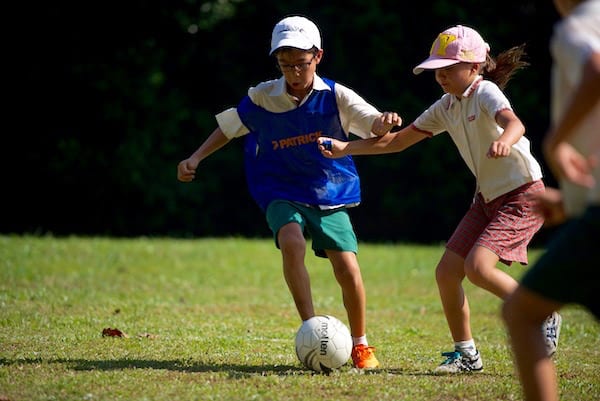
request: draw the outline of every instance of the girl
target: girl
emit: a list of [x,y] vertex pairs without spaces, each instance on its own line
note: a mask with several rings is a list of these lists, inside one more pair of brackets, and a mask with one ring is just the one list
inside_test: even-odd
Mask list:
[[[489,56],[489,46],[476,31],[468,27],[458,25],[440,33],[432,46],[429,58],[414,68],[413,73],[418,74],[425,70],[434,70],[436,81],[446,93],[410,125],[397,132],[377,138],[345,142],[319,138],[320,149],[324,156],[331,157],[399,152],[424,139],[446,132],[450,134],[464,160],[476,178],[476,194],[470,207],[447,243],[445,251],[436,269],[436,279],[446,319],[454,341],[454,351],[442,353],[447,358],[435,371],[439,373],[456,373],[482,370],[483,364],[471,333],[469,305],[462,284],[465,276],[474,284],[505,300],[517,286],[516,280],[496,266],[498,261],[510,266],[512,262],[527,264],[527,245],[543,223],[543,218],[534,212],[528,196],[544,191],[540,166],[531,153],[529,141],[524,136],[525,129],[502,90],[515,72],[528,64],[520,60],[524,53],[522,46],[512,48],[500,54],[496,60]],[[554,353],[561,316],[552,315],[546,325],[552,325],[549,352]]]

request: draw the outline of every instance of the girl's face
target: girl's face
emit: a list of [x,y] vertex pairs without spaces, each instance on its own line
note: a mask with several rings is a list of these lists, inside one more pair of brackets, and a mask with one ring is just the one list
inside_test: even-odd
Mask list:
[[320,50],[315,53],[298,49],[291,48],[278,51],[276,55],[277,63],[279,69],[282,73],[286,81],[288,93],[300,99],[304,98],[312,88],[312,86],[317,64],[319,64],[324,50]]
[[474,80],[478,76],[479,64],[475,63],[461,63],[455,64],[448,67],[437,69],[435,71],[435,78],[437,83],[441,86],[445,93],[448,93],[456,96],[460,99],[466,89]]

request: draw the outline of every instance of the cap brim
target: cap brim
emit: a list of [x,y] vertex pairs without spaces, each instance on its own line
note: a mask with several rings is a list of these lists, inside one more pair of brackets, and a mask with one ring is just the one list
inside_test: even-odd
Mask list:
[[309,40],[303,41],[296,38],[284,38],[279,41],[276,45],[271,48],[269,55],[271,55],[278,49],[284,47],[290,47],[299,49],[304,50],[311,50],[314,46]]
[[426,70],[432,70],[445,67],[456,64],[460,63],[460,60],[449,59],[443,58],[430,58],[413,68],[413,74],[417,75]]

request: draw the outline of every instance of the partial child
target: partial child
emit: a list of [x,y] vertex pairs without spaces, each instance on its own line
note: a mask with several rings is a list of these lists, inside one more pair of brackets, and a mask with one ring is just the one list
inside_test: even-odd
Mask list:
[[[471,331],[469,303],[462,284],[465,276],[474,284],[505,300],[517,286],[517,281],[496,265],[499,261],[509,266],[514,262],[528,264],[527,246],[543,223],[543,218],[534,212],[529,195],[545,191],[540,166],[531,153],[529,140],[524,136],[525,128],[502,90],[516,71],[528,64],[521,60],[524,54],[523,46],[515,47],[501,53],[494,60],[489,54],[489,46],[477,31],[469,27],[458,25],[442,31],[433,44],[428,58],[413,69],[414,75],[426,70],[433,70],[435,79],[445,94],[420,115],[413,123],[399,131],[379,138],[343,142],[331,139],[331,151],[322,145],[330,139],[319,138],[321,152],[328,157],[338,157],[399,152],[426,138],[430,138],[445,132],[449,133],[464,160],[476,179],[476,191],[472,203],[447,243],[445,251],[436,269],[435,276],[445,315],[454,343],[453,351],[443,353],[445,360],[434,370],[438,373],[457,373],[483,370],[483,364]],[[556,334],[561,320],[559,314],[552,314],[544,325],[556,328]],[[554,353],[558,337],[548,337],[548,353]]]
[[549,189],[546,193],[535,198],[540,211],[548,217],[548,223],[565,223],[549,244],[546,251],[523,277],[517,289],[503,304],[503,317],[507,326],[525,401],[559,401],[559,395],[556,368],[545,352],[543,335],[537,329],[547,315],[569,304],[578,304],[586,307],[600,323],[600,273],[598,269],[600,226],[600,0],[555,0],[554,4],[562,18],[555,27],[550,46],[553,59],[552,84],[552,123],[544,139],[544,153],[549,165],[560,184],[561,190]]
[[359,177],[351,157],[332,160],[322,156],[316,144],[317,137],[324,135],[347,141],[350,133],[366,138],[387,134],[393,126],[402,124],[400,117],[394,112],[382,113],[349,88],[332,80],[318,76],[316,70],[323,57],[320,32],[313,22],[302,16],[289,16],[278,22],[272,32],[270,55],[274,56],[281,78],[263,82],[251,88],[236,108],[227,109],[216,116],[218,126],[194,153],[178,164],[178,179],[185,183],[194,180],[199,163],[234,138],[245,136],[245,168],[250,192],[265,214],[276,245],[281,251],[284,277],[295,303],[300,318],[304,321],[315,316],[309,275],[305,264],[306,232],[311,236],[313,250],[317,256],[328,258],[332,266],[334,275],[340,286],[354,344],[352,355],[354,366],[360,369],[371,369],[379,366],[373,347],[368,344],[366,333],[366,295],[357,255],[357,240],[347,209],[359,204],[361,200]]

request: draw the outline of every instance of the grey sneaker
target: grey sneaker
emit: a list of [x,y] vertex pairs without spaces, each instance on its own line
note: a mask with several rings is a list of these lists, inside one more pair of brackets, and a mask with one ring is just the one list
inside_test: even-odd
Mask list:
[[548,356],[554,355],[557,349],[561,326],[562,322],[562,318],[560,314],[554,311],[544,322],[542,326],[542,330],[545,337],[545,341],[548,354]]
[[434,370],[434,373],[441,374],[451,374],[467,372],[474,372],[481,371],[483,368],[482,360],[478,351],[474,356],[469,356],[457,351],[452,352],[445,352],[441,355],[448,358]]

